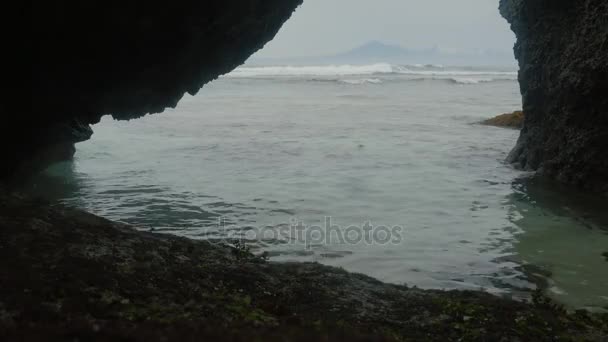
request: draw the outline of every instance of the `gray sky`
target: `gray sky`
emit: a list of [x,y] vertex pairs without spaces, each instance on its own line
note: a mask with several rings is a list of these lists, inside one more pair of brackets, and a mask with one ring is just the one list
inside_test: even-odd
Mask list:
[[256,55],[260,57],[314,56],[331,54],[347,50],[371,40],[377,40],[410,48],[423,48],[437,46],[444,49],[471,50],[485,49],[510,50],[513,46],[515,38],[508,25],[498,12],[498,0],[305,0],[303,4],[283,27],[275,39]]

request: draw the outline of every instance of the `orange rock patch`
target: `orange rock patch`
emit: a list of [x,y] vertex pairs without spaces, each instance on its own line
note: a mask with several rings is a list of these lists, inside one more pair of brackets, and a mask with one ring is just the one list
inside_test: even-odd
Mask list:
[[503,114],[487,120],[482,121],[481,124],[494,126],[501,127],[521,129],[523,126],[524,119],[524,115],[523,111],[514,111],[516,112]]

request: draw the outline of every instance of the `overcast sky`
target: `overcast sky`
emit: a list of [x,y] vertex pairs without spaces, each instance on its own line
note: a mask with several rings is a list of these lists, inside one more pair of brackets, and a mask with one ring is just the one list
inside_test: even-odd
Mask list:
[[371,40],[377,40],[410,48],[423,48],[437,46],[446,49],[471,50],[485,49],[512,50],[515,38],[508,25],[498,12],[498,0],[304,0],[304,3],[285,24],[275,39],[256,55],[262,57],[314,56],[331,54],[348,50]]

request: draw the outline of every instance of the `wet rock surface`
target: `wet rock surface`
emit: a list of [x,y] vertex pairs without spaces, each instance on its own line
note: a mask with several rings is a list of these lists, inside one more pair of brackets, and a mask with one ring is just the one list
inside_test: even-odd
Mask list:
[[608,29],[608,2],[601,0],[568,1],[564,0],[500,0],[500,11],[509,22],[517,37],[515,54],[520,66],[519,79],[523,101],[523,110],[526,114],[524,125],[517,145],[510,154],[508,160],[527,170],[537,170],[544,175],[592,191],[608,194],[608,117]]
[[237,340],[304,340],[308,338],[370,340],[506,340],[582,340],[600,341],[608,335],[608,317],[580,312],[569,314],[560,307],[539,296],[532,304],[503,299],[482,292],[428,291],[383,283],[372,278],[313,263],[272,263],[250,254],[246,249],[223,246],[171,236],[137,231],[131,227],[60,205],[13,196],[0,196],[0,334],[12,340],[120,340],[133,341],[196,340],[204,336],[230,338]]

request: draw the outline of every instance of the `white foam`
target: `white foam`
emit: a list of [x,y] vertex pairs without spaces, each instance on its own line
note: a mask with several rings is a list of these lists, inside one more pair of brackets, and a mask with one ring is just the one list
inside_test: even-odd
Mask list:
[[339,80],[339,82],[353,85],[370,84],[381,84],[382,80],[375,78],[367,78],[365,79],[347,79]]
[[271,76],[337,76],[360,75],[387,74],[394,73],[393,68],[390,64],[382,63],[369,65],[339,65],[317,66],[276,66],[254,67],[240,67],[236,69],[226,77],[237,77],[246,78],[250,77]]
[[507,71],[483,71],[461,70],[411,70],[406,67],[402,66],[392,66],[393,70],[393,73],[405,75],[415,75],[437,77],[447,77],[470,76],[497,76],[504,77],[504,79],[517,79],[517,72]]
[[[262,66],[258,67],[244,66],[236,69],[224,77],[235,78],[278,77],[327,77],[366,76],[371,75],[388,76],[392,75],[417,76],[426,79],[444,79],[451,80],[456,83],[465,84],[474,84],[484,82],[490,82],[496,80],[517,80],[517,72],[511,71],[469,70],[456,69],[454,70],[437,65],[419,65],[411,66],[393,65],[386,63],[377,63],[379,64],[361,65],[337,65],[315,66]],[[382,83],[376,78],[369,78],[364,83]],[[372,79],[377,81],[370,82]]]
[[451,81],[458,84],[474,84],[485,83],[495,81],[501,79],[487,78],[474,78],[458,77],[457,77],[450,78],[450,82]]

